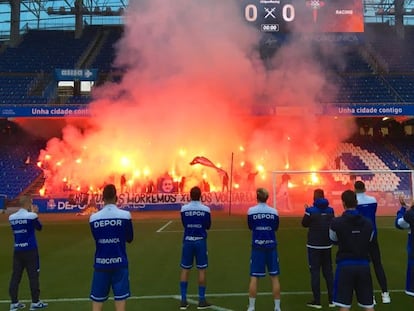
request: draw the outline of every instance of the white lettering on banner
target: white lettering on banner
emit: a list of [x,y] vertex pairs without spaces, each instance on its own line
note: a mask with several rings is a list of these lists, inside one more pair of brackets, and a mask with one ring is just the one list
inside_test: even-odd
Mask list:
[[18,219],[16,220],[12,220],[10,221],[11,225],[27,224],[29,222],[25,219]]
[[31,110],[31,114],[34,115],[61,115],[65,116],[78,115],[88,115],[90,114],[89,109],[81,108],[83,109],[73,109],[65,108],[67,109],[57,108],[50,109],[48,108],[32,108]]
[[83,76],[83,70],[81,69],[64,69],[62,70],[61,71],[61,75],[64,76]]
[[122,262],[122,258],[121,257],[111,258],[103,258],[97,257],[96,259],[96,263],[99,264],[109,264],[120,263]]
[[275,215],[273,214],[253,214],[253,218],[254,220],[263,219],[275,219]]
[[185,216],[201,216],[199,217],[205,216],[205,212],[201,211],[186,211],[185,214]]
[[49,109],[41,108],[32,108],[31,111],[32,111],[32,115],[49,115]]
[[339,107],[338,109],[338,113],[343,114],[364,114],[368,115],[385,114],[390,114],[399,115],[403,113],[403,109],[399,107],[379,107],[381,108],[375,107],[357,107],[359,108],[351,107]]
[[[118,206],[123,209],[132,210],[142,210],[156,208],[158,205],[161,209],[164,204],[167,208],[179,209],[182,205],[191,201],[188,193],[178,194],[179,193],[169,194],[149,194],[124,192],[119,194],[118,199]],[[86,193],[78,193],[69,199],[65,198],[45,199],[41,199],[37,200],[37,204],[42,212],[79,212],[84,210],[89,206],[86,202],[93,198],[98,207],[103,207],[102,195],[99,194],[91,196]],[[228,203],[230,199],[230,194],[226,192],[206,192],[202,194],[201,201],[207,205],[219,208]],[[248,206],[252,206],[257,204],[255,191],[246,191],[244,192],[231,192],[231,202],[235,204],[242,204]]]
[[15,247],[21,247],[19,248],[27,247],[29,245],[28,242],[24,242],[26,243],[15,243]]
[[60,210],[72,210],[77,209],[82,210],[86,208],[88,206],[86,205],[75,205],[71,204],[67,201],[65,202],[59,201],[57,205],[57,209]]
[[[176,203],[183,204],[187,203],[191,201],[189,194],[166,194],[162,193],[156,194],[134,193],[125,192],[118,195],[118,203],[121,205],[127,205],[136,204],[140,205],[145,204],[172,204]],[[226,192],[207,192],[202,194],[201,201],[205,204],[219,204],[228,203],[230,198],[230,194]],[[255,192],[245,191],[247,192],[233,192],[231,195],[232,202],[236,204],[241,203],[248,203],[253,205],[256,201],[256,197]],[[95,198],[96,203],[102,203],[102,197]]]
[[102,220],[94,221],[94,228],[104,227],[109,226],[122,226],[122,220],[116,219],[104,219],[106,220]]

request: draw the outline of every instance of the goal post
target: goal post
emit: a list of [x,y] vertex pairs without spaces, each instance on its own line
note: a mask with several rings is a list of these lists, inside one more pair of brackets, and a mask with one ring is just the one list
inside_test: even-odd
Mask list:
[[290,216],[294,216],[303,215],[305,203],[309,205],[313,202],[313,191],[318,188],[323,189],[326,197],[334,209],[336,214],[342,213],[343,209],[340,197],[343,191],[349,189],[353,190],[354,181],[360,180],[365,183],[368,195],[374,196],[378,202],[377,215],[390,216],[394,216],[399,208],[399,198],[402,194],[405,198],[412,198],[414,191],[413,187],[414,183],[414,170],[277,170],[271,172],[272,176],[272,199],[273,207],[276,208],[281,215]]

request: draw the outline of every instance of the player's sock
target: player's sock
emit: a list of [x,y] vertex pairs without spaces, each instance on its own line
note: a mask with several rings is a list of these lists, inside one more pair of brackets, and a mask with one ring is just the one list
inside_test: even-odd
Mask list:
[[255,306],[255,302],[256,298],[252,297],[249,297],[249,308],[253,310],[254,310]]
[[188,282],[181,281],[180,284],[181,299],[182,301],[186,301],[187,299],[187,294]]
[[275,310],[280,310],[280,299],[274,299]]
[[205,295],[206,290],[206,286],[200,286],[198,287],[199,293],[199,301],[204,301],[206,300]]

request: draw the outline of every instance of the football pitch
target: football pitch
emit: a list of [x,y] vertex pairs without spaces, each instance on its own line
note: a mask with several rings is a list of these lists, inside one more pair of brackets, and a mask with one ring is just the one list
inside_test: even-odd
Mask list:
[[[152,218],[138,212],[133,214],[135,239],[128,247],[130,267],[131,298],[127,301],[127,310],[141,310],[152,311],[178,310],[179,300],[179,282],[182,229],[178,215],[164,214],[159,213]],[[42,231],[37,234],[41,261],[41,298],[49,303],[48,310],[71,311],[91,310],[91,303],[88,297],[93,267],[94,243],[90,233],[87,216],[71,217],[61,214],[50,218],[40,213],[39,217],[44,226]],[[249,273],[250,232],[247,228],[246,216],[235,216],[217,215],[213,213],[212,224],[208,239],[209,257],[209,266],[207,274],[207,299],[215,305],[210,310],[226,310],[242,311],[247,309]],[[281,273],[280,278],[282,293],[282,310],[289,311],[312,310],[304,305],[311,299],[310,286],[310,277],[307,265],[306,248],[306,229],[301,227],[301,218],[281,217],[278,236]],[[392,300],[390,305],[382,305],[377,281],[373,275],[377,303],[376,310],[405,310],[412,309],[414,304],[411,298],[404,294],[407,232],[395,229],[393,225],[394,217],[380,217],[378,221],[380,246]],[[0,237],[1,244],[0,259],[0,310],[9,310],[8,284],[11,272],[13,237],[7,222],[8,214],[1,214]],[[260,294],[257,299],[256,311],[273,310],[273,302],[270,292],[270,281],[268,277],[260,280],[259,285]],[[193,270],[190,277],[189,290],[190,310],[196,310],[197,298],[197,272]],[[19,299],[26,302],[31,298],[26,275],[24,275],[20,288]],[[336,310],[327,307],[325,284],[322,278],[322,298],[323,310]],[[103,310],[113,310],[113,301],[108,301]],[[361,309],[354,304],[353,310]],[[333,255],[337,251],[334,246]]]

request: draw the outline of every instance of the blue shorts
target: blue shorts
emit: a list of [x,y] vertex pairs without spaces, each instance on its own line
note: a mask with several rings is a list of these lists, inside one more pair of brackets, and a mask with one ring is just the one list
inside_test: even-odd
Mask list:
[[256,277],[262,277],[266,276],[266,269],[267,267],[268,274],[272,276],[276,276],[280,274],[279,259],[278,254],[276,246],[275,248],[252,248],[251,254],[250,267],[250,275]]
[[353,296],[353,292],[355,291],[358,305],[363,308],[370,308],[374,307],[373,300],[373,287],[369,263],[364,264],[352,265],[345,265],[337,264],[337,265],[334,283],[334,293],[333,302],[340,307],[351,308]]
[[199,269],[204,269],[208,267],[208,260],[207,243],[206,239],[195,241],[185,241],[183,242],[181,262],[180,266],[184,269],[191,269],[193,266],[194,257],[196,262],[196,267]]
[[110,289],[112,288],[115,300],[124,300],[130,297],[129,276],[128,268],[121,268],[113,270],[95,270],[93,276],[90,298],[94,301],[99,302],[103,302],[107,300],[109,295]]

